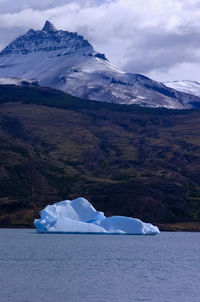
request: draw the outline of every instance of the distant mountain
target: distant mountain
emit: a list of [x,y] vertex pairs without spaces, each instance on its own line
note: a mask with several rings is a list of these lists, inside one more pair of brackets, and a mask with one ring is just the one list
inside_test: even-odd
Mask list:
[[47,20],[42,30],[35,30],[31,29],[23,35],[19,37],[8,45],[0,54],[0,77],[19,78],[38,81],[40,85],[55,88],[81,98],[114,103],[127,104],[137,104],[141,106],[154,107],[164,107],[172,109],[182,109],[198,107],[200,102],[200,97],[180,92],[168,87],[161,83],[152,80],[142,75],[136,74],[126,73],[111,65],[104,54],[96,52],[90,43],[81,36],[76,33],[72,33],[67,31],[58,30]]
[[184,80],[180,81],[164,82],[163,84],[166,86],[177,90],[183,92],[195,95],[199,97],[200,97],[200,83],[196,81]]

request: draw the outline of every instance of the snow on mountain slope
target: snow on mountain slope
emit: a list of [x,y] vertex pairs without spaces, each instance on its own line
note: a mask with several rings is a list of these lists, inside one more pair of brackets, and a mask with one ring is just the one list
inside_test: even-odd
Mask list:
[[176,81],[168,82],[164,82],[165,87],[166,86],[177,90],[183,92],[195,95],[199,97],[200,97],[200,83],[196,81],[183,80],[181,81]]
[[56,29],[50,22],[46,21],[42,30],[36,30],[30,29],[29,31],[12,42],[0,53],[0,77],[9,77],[24,78],[29,80],[34,79],[38,80],[40,85],[59,89],[78,97],[100,101],[125,104],[137,104],[142,106],[155,107],[161,107],[181,109],[192,108],[194,103],[200,103],[200,98],[196,96],[192,96],[167,87],[164,84],[156,82],[142,75],[123,72],[109,63],[104,54],[101,54],[95,51],[90,43],[77,33],[73,33]]
[[32,86],[30,85],[37,86],[38,84],[39,83],[35,80],[29,80],[17,78],[8,77],[6,78],[0,78],[0,85],[9,85],[26,86]]

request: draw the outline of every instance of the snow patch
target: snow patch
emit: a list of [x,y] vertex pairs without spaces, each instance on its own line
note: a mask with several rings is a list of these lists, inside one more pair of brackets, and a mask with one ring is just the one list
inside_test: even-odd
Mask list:
[[123,74],[127,73],[123,71],[118,68],[107,61],[104,60],[99,58],[96,58],[96,59],[107,66],[112,70],[119,73]]
[[165,87],[166,86],[177,90],[183,92],[198,96],[199,98],[200,96],[200,83],[196,81],[183,80],[181,81],[176,81],[168,82],[164,82]]
[[32,85],[37,86],[38,84],[37,80],[30,80],[17,78],[11,77],[3,77],[1,78],[0,79],[0,85],[11,85],[24,86],[28,86]]

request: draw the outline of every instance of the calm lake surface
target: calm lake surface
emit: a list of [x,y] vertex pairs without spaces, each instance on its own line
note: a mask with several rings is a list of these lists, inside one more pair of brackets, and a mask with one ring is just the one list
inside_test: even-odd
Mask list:
[[38,301],[53,302],[111,302],[124,302],[128,301],[139,302],[200,302],[200,233],[162,233],[156,236],[130,236],[53,234],[39,235],[34,230],[0,229],[0,302],[34,302]]

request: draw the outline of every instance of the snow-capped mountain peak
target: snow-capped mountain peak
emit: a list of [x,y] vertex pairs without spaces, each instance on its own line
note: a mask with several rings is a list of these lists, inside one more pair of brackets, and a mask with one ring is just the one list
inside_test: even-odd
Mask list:
[[0,54],[0,56],[3,56],[11,54],[18,54],[27,55],[28,53],[43,52],[53,52],[57,55],[67,55],[75,51],[84,54],[94,54],[94,50],[91,44],[80,35],[66,31],[57,31],[53,24],[48,21],[46,21],[42,31],[30,29],[23,35],[19,37],[9,44]]
[[46,31],[49,32],[53,31],[57,31],[57,30],[53,24],[49,21],[47,20],[45,23],[43,29],[42,27],[42,31]]
[[35,79],[41,85],[59,89],[63,91],[82,98],[100,101],[124,104],[134,104],[151,107],[164,107],[174,109],[179,109],[192,108],[196,102],[200,102],[200,98],[196,96],[192,96],[167,87],[163,84],[152,80],[142,75],[127,73],[122,71],[113,65],[106,59],[105,55],[95,51],[92,45],[82,36],[76,33],[56,29],[52,23],[46,21],[42,30],[37,30],[31,29],[21,36],[17,38],[6,47],[0,54],[0,78],[18,78],[30,80]]

